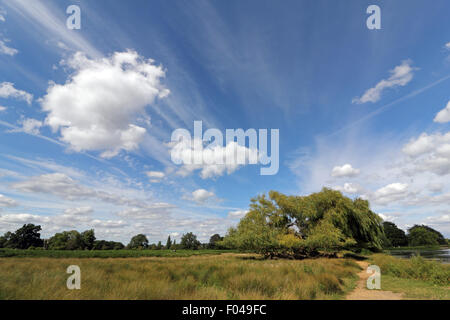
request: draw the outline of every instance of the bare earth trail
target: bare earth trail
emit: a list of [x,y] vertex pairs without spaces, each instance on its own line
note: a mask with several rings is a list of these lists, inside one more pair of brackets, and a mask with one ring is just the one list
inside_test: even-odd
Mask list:
[[358,265],[364,269],[358,273],[359,279],[356,287],[348,296],[347,294],[346,300],[402,300],[404,294],[400,293],[396,293],[389,291],[375,290],[371,290],[367,289],[366,283],[367,279],[371,274],[367,273],[366,271],[369,264],[364,261],[357,261]]

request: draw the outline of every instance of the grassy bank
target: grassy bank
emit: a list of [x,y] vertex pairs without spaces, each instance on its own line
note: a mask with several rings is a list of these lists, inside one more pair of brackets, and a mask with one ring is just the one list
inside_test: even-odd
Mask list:
[[[0,258],[0,299],[339,299],[352,289],[356,281],[356,274],[359,268],[352,260],[342,259],[319,259],[298,261],[284,260],[261,260],[249,255],[224,254],[216,256],[208,256],[204,255],[175,258],[153,257],[154,258],[96,259],[63,258],[59,259],[43,258]],[[81,267],[81,290],[67,290],[66,281],[69,275],[65,272],[67,267],[74,264]]]
[[30,250],[8,249],[0,249],[0,257],[36,257],[59,258],[122,258],[155,257],[187,257],[195,255],[209,255],[213,254],[215,255],[223,253],[229,253],[231,250],[178,250],[174,251],[170,250]]
[[406,298],[419,299],[450,299],[450,265],[432,261],[428,261],[421,257],[413,257],[410,259],[401,259],[382,254],[373,254],[370,258],[371,263],[379,266],[381,270],[382,280],[381,289],[396,292],[404,292]]

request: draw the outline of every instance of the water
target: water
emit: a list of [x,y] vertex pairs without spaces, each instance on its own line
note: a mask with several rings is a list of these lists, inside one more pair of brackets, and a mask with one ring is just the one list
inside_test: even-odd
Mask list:
[[423,258],[433,260],[440,261],[450,264],[450,248],[442,248],[438,249],[421,249],[399,250],[395,250],[389,251],[389,254],[395,257],[402,258],[409,258],[415,255],[420,254]]

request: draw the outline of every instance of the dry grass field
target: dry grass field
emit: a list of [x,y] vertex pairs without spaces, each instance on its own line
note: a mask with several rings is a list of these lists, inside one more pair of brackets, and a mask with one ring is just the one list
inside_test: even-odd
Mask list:
[[[360,269],[354,261],[345,259],[311,259],[299,261],[285,260],[260,260],[256,256],[241,254],[222,254],[169,258],[165,257],[89,259],[71,258],[0,258],[0,299],[341,299],[354,287],[357,279],[356,274]],[[71,276],[65,272],[68,265],[78,265],[81,270],[81,290],[68,290],[66,286],[67,277]]]

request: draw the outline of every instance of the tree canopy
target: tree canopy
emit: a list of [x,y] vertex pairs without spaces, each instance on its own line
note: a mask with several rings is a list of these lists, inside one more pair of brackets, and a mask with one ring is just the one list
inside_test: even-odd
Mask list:
[[267,197],[263,194],[251,200],[250,209],[246,216],[241,220],[236,228],[230,228],[221,244],[229,247],[256,251],[270,257],[277,256],[285,256],[297,258],[318,254],[319,250],[332,252],[345,248],[359,247],[374,250],[381,250],[383,232],[382,219],[370,209],[368,201],[361,199],[353,199],[343,196],[341,192],[325,188],[320,192],[306,196],[288,196],[272,190]]
[[415,225],[408,230],[408,240],[410,246],[424,246],[445,245],[446,241],[442,234],[436,230],[435,230],[430,227],[423,225]]
[[149,243],[148,239],[147,238],[144,234],[139,234],[131,238],[130,242],[127,247],[130,249],[145,249],[148,247]]
[[201,244],[200,241],[197,240],[197,236],[191,232],[187,233],[182,236],[180,244],[181,248],[185,249],[189,249],[194,250],[198,249]]
[[37,226],[33,224],[25,224],[13,233],[7,232],[4,236],[0,237],[0,247],[5,247],[17,249],[27,249],[30,247],[43,247],[43,241],[40,237],[41,226]]
[[383,222],[383,227],[387,242],[383,245],[386,247],[390,247],[407,246],[408,244],[408,239],[404,231],[398,228],[395,224],[391,222],[387,221]]

